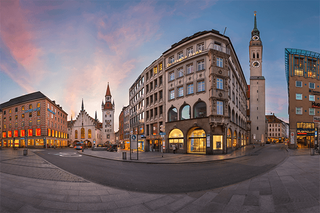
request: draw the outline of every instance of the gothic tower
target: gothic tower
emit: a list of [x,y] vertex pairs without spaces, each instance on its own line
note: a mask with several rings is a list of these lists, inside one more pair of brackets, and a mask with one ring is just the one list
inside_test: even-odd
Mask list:
[[102,100],[102,122],[103,120],[102,129],[102,139],[103,143],[107,142],[111,143],[115,143],[114,123],[114,118],[115,104],[110,101],[112,101],[112,97],[109,86],[109,84],[108,82],[105,98],[105,104]]
[[265,79],[262,75],[262,63],[263,47],[261,39],[259,30],[257,28],[256,11],[254,14],[254,27],[251,33],[251,36],[249,48],[250,70],[250,109],[251,131],[251,142],[261,142],[262,138],[266,143],[265,126],[265,83]]

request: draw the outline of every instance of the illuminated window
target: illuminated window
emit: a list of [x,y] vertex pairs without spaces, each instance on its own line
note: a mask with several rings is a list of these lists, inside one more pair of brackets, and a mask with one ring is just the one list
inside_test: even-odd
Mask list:
[[23,114],[21,114],[21,118],[24,118],[26,116]]
[[91,139],[91,129],[89,129],[88,132],[88,138]]
[[51,131],[52,130],[48,129],[48,136],[51,136]]
[[32,121],[30,119],[29,124],[29,126],[32,126]]
[[25,106],[23,106],[21,108],[23,112],[25,110]]
[[37,108],[41,107],[40,106],[40,103],[37,103]]
[[21,137],[25,137],[25,130],[20,130],[20,135]]
[[32,129],[28,129],[28,136],[33,136],[33,130]]
[[29,112],[29,117],[32,117],[32,112]]
[[9,116],[9,121],[11,121],[11,116]]
[[24,127],[24,121],[22,121],[21,124],[22,127]]
[[9,138],[12,137],[12,131],[8,131],[8,136]]
[[37,120],[37,125],[40,125],[40,119]]
[[40,110],[37,111],[37,116],[40,116]]
[[18,119],[18,115],[15,115],[15,119],[17,120]]
[[10,108],[9,111],[10,114],[12,112]]
[[159,71],[162,71],[163,69],[163,64],[161,62],[159,65]]
[[3,138],[6,138],[6,132],[3,132],[2,135]]
[[18,127],[18,123],[16,121],[15,126],[16,127]]
[[85,137],[85,129],[83,128],[81,128],[81,139],[84,139]]
[[157,67],[156,65],[153,69],[154,75],[157,74]]
[[4,124],[4,129],[6,129],[6,124]]
[[42,129],[38,128],[36,130],[36,136],[41,136],[41,130]]
[[29,106],[29,109],[32,109],[33,108],[31,103]]
[[4,117],[4,122],[6,122],[6,117]]

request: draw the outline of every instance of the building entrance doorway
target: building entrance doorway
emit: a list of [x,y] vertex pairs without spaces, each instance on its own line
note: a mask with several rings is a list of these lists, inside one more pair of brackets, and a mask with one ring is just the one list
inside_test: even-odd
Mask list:
[[297,144],[298,148],[314,148],[314,136],[297,136]]
[[206,154],[206,135],[204,130],[200,128],[194,128],[190,130],[188,136],[188,153],[201,154]]

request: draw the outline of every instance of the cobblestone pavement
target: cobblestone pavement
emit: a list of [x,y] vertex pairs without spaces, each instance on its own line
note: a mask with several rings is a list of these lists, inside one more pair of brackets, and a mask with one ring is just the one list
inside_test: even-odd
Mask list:
[[[181,213],[192,212],[289,212],[311,213],[320,212],[319,184],[320,166],[320,159],[319,155],[310,156],[308,152],[302,152],[299,150],[289,150],[289,156],[287,160],[272,170],[262,175],[237,184],[212,190],[180,194],[161,194],[139,193],[116,189],[89,182],[66,182],[45,180],[13,175],[1,172],[0,175],[1,180],[0,185],[0,202],[1,200],[0,212],[109,212],[128,212],[132,213],[151,212],[177,212]],[[1,157],[4,152],[0,150]]]
[[61,181],[74,182],[87,182],[84,179],[64,171],[48,162],[43,159],[35,154],[34,152],[38,152],[43,150],[36,150],[28,149],[28,156],[23,156],[23,149],[14,150],[12,149],[8,149],[1,151],[0,160],[0,172],[8,174],[16,175],[26,177],[47,180]]

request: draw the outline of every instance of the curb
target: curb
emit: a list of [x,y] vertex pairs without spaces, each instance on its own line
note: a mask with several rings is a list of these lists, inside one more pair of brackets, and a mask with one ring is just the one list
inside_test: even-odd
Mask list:
[[117,161],[121,162],[134,163],[154,164],[192,164],[203,163],[207,163],[219,161],[223,161],[230,160],[247,156],[250,156],[250,154],[255,153],[259,151],[265,147],[261,147],[261,148],[254,150],[256,151],[251,151],[251,152],[244,155],[234,157],[223,159],[208,160],[204,161],[192,162],[154,162],[138,161],[115,159],[102,157],[88,154],[83,153],[85,152],[78,151],[78,154],[86,155],[86,156],[98,158],[106,160]]

